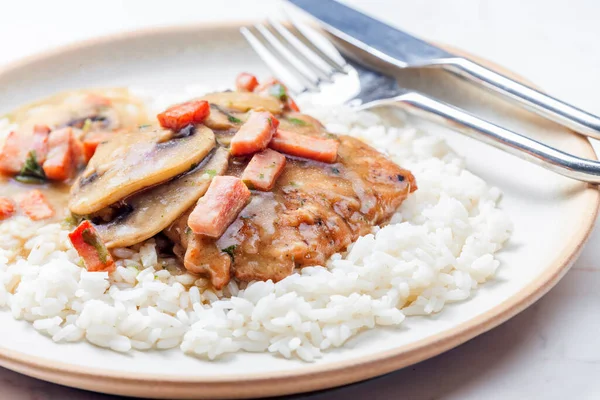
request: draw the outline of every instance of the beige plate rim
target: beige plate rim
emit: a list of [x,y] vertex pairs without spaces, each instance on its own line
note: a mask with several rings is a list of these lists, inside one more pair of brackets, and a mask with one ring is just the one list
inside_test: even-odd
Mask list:
[[[333,363],[321,366],[309,366],[300,371],[285,371],[268,374],[246,374],[230,378],[187,376],[172,378],[154,374],[143,374],[132,377],[107,369],[88,369],[84,371],[76,366],[40,357],[33,357],[0,346],[0,365],[18,372],[44,380],[79,388],[101,392],[134,396],[181,398],[192,398],[201,393],[203,397],[222,398],[241,398],[261,396],[273,396],[319,390],[356,382],[391,372],[442,353],[497,326],[527,308],[552,288],[564,275],[572,265],[592,231],[600,204],[600,191],[590,186],[585,191],[587,206],[582,210],[583,222],[576,235],[571,237],[563,252],[558,255],[550,267],[519,293],[481,315],[446,331],[405,346],[359,358],[350,363]],[[235,29],[248,24],[248,20],[159,27],[109,35],[82,41],[23,58],[0,68],[0,76],[32,63],[40,63],[46,58],[92,46],[157,34],[216,29]],[[587,158],[597,159],[589,140],[576,134],[585,145]],[[523,79],[501,67],[493,67],[519,79]]]

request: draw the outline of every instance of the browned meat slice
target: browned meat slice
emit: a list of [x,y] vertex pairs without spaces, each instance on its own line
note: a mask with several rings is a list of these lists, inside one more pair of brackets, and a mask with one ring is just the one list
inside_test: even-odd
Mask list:
[[215,288],[220,289],[228,283],[231,277],[230,269],[231,261],[229,255],[219,250],[214,244],[214,240],[200,235],[195,235],[187,225],[188,218],[193,208],[192,207],[163,232],[175,243],[174,252],[184,263],[187,270],[193,273],[208,276]]
[[[333,254],[343,250],[360,236],[369,233],[373,226],[386,223],[408,194],[417,188],[413,175],[361,141],[347,136],[339,136],[340,144],[337,163],[327,164],[298,159],[289,160],[274,189],[270,192],[254,192],[251,201],[219,239],[215,240],[189,233],[185,235],[186,222],[179,222],[180,227],[172,226],[167,233],[180,247],[187,250],[183,258],[185,267],[192,272],[207,274],[217,288],[225,286],[230,259],[233,276],[243,281],[262,280],[280,280],[291,274],[295,267],[322,265]],[[227,174],[238,175],[243,169],[243,164],[237,165],[233,162]],[[179,235],[172,234],[177,228]]]

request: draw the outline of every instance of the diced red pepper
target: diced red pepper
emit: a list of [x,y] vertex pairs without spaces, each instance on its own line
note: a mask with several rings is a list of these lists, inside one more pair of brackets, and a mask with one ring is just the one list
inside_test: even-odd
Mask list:
[[288,131],[278,130],[274,135],[268,147],[283,153],[299,157],[306,158],[327,163],[334,163],[337,157],[337,151],[339,146],[339,142],[333,139],[328,139],[303,135]]
[[269,112],[252,112],[247,120],[233,137],[230,143],[230,153],[234,156],[240,156],[255,153],[261,151],[267,147],[279,125],[279,121]]
[[202,122],[210,114],[210,106],[207,101],[199,100],[195,100],[173,106],[164,111],[164,112],[157,115],[160,124],[163,128],[170,129],[174,131],[178,131],[190,124],[197,124]]
[[286,158],[282,154],[270,149],[266,149],[261,152],[254,155],[249,163],[246,167],[242,175],[241,179],[249,188],[264,191],[268,191],[273,188],[277,179],[282,173],[286,163]]
[[83,152],[84,158],[86,163],[91,159],[95,152],[99,144],[108,140],[114,136],[114,133],[108,132],[93,132],[86,135],[86,136],[83,142]]
[[259,83],[255,75],[243,72],[238,75],[236,79],[236,87],[238,91],[251,92],[257,87]]
[[12,200],[6,197],[0,197],[0,220],[2,220],[6,219],[10,217],[14,214],[15,210],[15,206]]
[[47,178],[51,180],[64,180],[68,179],[73,175],[75,168],[75,160],[73,148],[74,144],[74,140],[72,128],[68,127],[50,132],[48,144],[49,149],[47,157],[43,165],[44,172]]
[[35,220],[40,220],[49,218],[54,215],[54,211],[43,193],[39,190],[35,189],[21,196],[19,202],[19,206],[30,219]]
[[300,112],[300,110],[295,101],[288,95],[287,102],[287,107],[293,111],[298,112]]
[[94,227],[89,221],[85,220],[72,232],[69,234],[69,238],[74,248],[82,259],[87,270],[91,272],[113,272],[115,269],[115,263],[110,253]]
[[216,238],[221,236],[249,201],[251,194],[247,186],[243,183],[241,179],[231,176],[217,176],[212,179],[210,186],[204,196],[199,199],[188,220],[188,225],[194,233]]

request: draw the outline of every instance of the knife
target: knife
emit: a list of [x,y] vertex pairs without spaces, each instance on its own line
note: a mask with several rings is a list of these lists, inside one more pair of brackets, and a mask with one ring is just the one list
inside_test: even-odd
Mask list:
[[489,69],[475,62],[453,54],[333,0],[286,0],[290,3],[317,19],[326,31],[384,61],[401,68],[437,66],[505,95],[511,99],[517,101],[530,110],[540,115],[588,136],[600,139],[600,118]]

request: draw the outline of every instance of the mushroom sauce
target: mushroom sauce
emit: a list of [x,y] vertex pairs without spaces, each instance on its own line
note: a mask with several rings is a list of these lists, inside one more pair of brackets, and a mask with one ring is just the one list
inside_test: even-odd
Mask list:
[[[24,213],[32,218],[80,224],[71,240],[89,270],[110,270],[110,249],[136,245],[154,237],[160,237],[164,251],[170,251],[181,260],[181,267],[208,278],[216,289],[222,288],[233,278],[244,281],[261,280],[281,280],[300,267],[324,264],[332,254],[342,251],[360,236],[369,233],[373,226],[385,224],[403,201],[417,186],[412,175],[366,144],[352,137],[332,135],[315,119],[299,112],[282,85],[272,80],[270,86],[211,94],[173,107],[155,117],[149,116],[142,102],[123,89],[81,90],[64,93],[19,109],[7,116],[16,125],[18,138],[9,136],[0,144],[1,196],[7,206],[0,219]],[[51,180],[57,169],[69,179]],[[28,142],[41,144],[32,151]],[[34,190],[38,196],[28,200]]]

